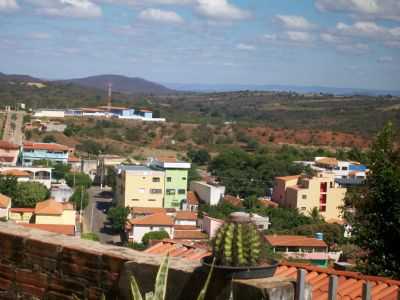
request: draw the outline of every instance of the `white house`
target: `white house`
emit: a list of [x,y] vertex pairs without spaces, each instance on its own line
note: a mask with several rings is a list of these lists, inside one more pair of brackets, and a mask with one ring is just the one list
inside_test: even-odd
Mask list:
[[0,219],[4,219],[8,220],[9,211],[11,207],[11,198],[8,197],[2,194],[0,194]]
[[170,216],[165,213],[156,213],[144,217],[136,218],[129,220],[129,224],[127,228],[129,240],[135,242],[141,242],[144,235],[149,232],[165,230],[169,235],[172,238],[174,234],[174,219]]
[[212,239],[215,235],[220,227],[224,224],[224,221],[220,219],[212,218],[206,215],[205,214],[203,218],[200,223],[199,221],[202,231],[203,231],[207,233],[210,239]]
[[41,117],[58,118],[64,118],[65,116],[65,112],[64,110],[50,109],[37,109],[39,110],[35,110],[33,114],[34,117]]
[[177,211],[175,217],[175,224],[178,225],[187,225],[196,226],[197,224],[197,214],[196,212],[188,211]]
[[261,215],[255,214],[251,214],[244,212],[235,212],[230,214],[230,218],[234,221],[236,221],[243,222],[243,221],[247,222],[247,221],[251,222],[255,224],[259,230],[267,230],[271,224],[269,218],[270,217],[259,216]]
[[30,181],[42,183],[44,185],[49,189],[51,188],[52,174],[52,168],[40,167],[0,167],[0,174],[8,176],[13,176],[17,177],[18,182],[26,182]]
[[200,200],[210,205],[218,205],[218,204],[223,198],[225,194],[225,186],[215,185],[202,181],[192,181],[190,184],[190,190],[196,193]]

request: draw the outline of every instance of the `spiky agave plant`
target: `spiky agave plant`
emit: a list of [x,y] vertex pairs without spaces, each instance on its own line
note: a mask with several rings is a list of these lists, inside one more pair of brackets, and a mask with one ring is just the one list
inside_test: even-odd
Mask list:
[[216,264],[231,266],[253,266],[260,263],[264,240],[261,234],[252,222],[241,223],[230,221],[221,226],[217,233],[213,242],[213,255],[216,260]]

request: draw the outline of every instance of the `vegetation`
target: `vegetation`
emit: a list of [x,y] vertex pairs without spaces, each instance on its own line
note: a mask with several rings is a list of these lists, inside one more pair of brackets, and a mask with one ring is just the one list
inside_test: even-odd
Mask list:
[[92,181],[89,175],[88,175],[84,173],[78,173],[72,172],[74,173],[67,173],[65,177],[67,183],[70,187],[81,186],[88,188],[92,185]]
[[90,232],[86,233],[82,233],[81,236],[82,239],[90,240],[95,241],[99,241],[100,239],[97,234]]
[[46,143],[55,143],[57,142],[55,137],[52,135],[47,135],[43,138],[43,142]]
[[159,230],[161,231],[154,231],[146,233],[143,237],[142,240],[143,245],[148,246],[150,241],[153,240],[158,240],[169,239],[170,237],[168,233],[164,230]]
[[107,214],[107,218],[108,218],[111,224],[112,229],[116,231],[117,232],[124,232],[125,228],[126,221],[129,214],[129,208],[123,207],[112,207],[114,208],[110,208]]
[[72,195],[69,200],[73,203],[74,203],[75,208],[80,211],[81,209],[83,210],[88,206],[89,202],[89,195],[84,186],[76,186],[74,193]]
[[207,150],[203,149],[196,150],[192,149],[188,151],[187,155],[191,162],[200,165],[204,165],[208,163],[210,159],[210,156]]
[[360,262],[359,267],[365,272],[376,275],[390,276],[396,278],[400,278],[400,257],[398,247],[394,246],[393,242],[400,239],[400,165],[399,132],[390,122],[378,135],[368,155],[370,163],[369,167],[370,171],[367,178],[367,188],[362,190],[358,197],[352,197],[352,204],[355,208],[355,214],[353,217],[353,230],[352,235],[356,244],[365,251],[365,256]]

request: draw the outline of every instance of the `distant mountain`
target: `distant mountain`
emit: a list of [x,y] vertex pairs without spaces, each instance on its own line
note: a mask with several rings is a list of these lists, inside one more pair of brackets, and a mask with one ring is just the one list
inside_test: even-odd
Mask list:
[[133,77],[135,78],[118,75],[99,75],[97,76],[89,76],[91,77],[62,80],[56,81],[59,83],[70,83],[78,85],[85,87],[95,88],[101,90],[106,90],[109,83],[112,83],[112,90],[123,93],[132,94],[138,93],[143,94],[163,94],[174,93],[175,91],[164,86],[141,78]]
[[319,86],[303,86],[281,85],[262,85],[240,84],[190,84],[168,83],[164,83],[166,87],[179,91],[206,92],[230,92],[247,90],[256,91],[281,91],[288,92],[290,91],[300,93],[320,93],[340,95],[365,95],[374,96],[390,94],[396,96],[400,96],[400,90],[378,90],[370,89],[348,88],[327,87]]
[[13,74],[9,74],[1,73],[0,71],[0,80],[7,81],[15,81],[34,82],[44,82],[44,80],[27,75]]

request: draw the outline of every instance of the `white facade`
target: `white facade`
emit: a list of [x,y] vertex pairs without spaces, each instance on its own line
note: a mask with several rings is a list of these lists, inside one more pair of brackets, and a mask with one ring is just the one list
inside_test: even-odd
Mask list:
[[206,182],[198,181],[192,181],[190,184],[190,190],[194,191],[198,196],[200,200],[210,205],[218,205],[219,203],[223,198],[225,194],[225,186],[220,186],[207,184]]
[[18,182],[37,182],[41,183],[46,186],[47,190],[51,188],[52,174],[52,168],[30,167],[3,167],[1,168],[0,169],[0,173],[9,170],[14,170],[23,171],[30,174],[30,177],[16,177],[18,178]]
[[179,219],[181,220],[175,220],[175,224],[178,225],[184,225],[197,226],[197,221],[195,220],[185,220]]
[[9,210],[11,205],[10,203],[9,207],[5,208],[0,208],[0,218],[6,218],[4,219],[8,220]]
[[259,230],[268,230],[270,225],[271,225],[270,221],[268,217],[261,216],[257,214],[251,214],[243,212],[235,212],[230,214],[231,219],[238,221],[250,221],[256,225]]
[[63,110],[56,110],[46,109],[42,109],[40,110],[36,110],[33,114],[34,117],[40,117],[57,118],[64,118],[65,116],[65,111]]
[[214,238],[218,230],[224,223],[224,221],[219,219],[212,218],[208,216],[204,216],[200,223],[200,224],[202,231],[206,232],[208,235],[210,239]]
[[174,231],[173,226],[163,226],[153,225],[155,226],[147,225],[132,225],[132,229],[129,232],[129,240],[131,240],[135,242],[142,242],[142,239],[145,234],[149,232],[155,231],[159,231],[163,230],[167,232],[169,234],[170,238],[173,238],[173,235]]

